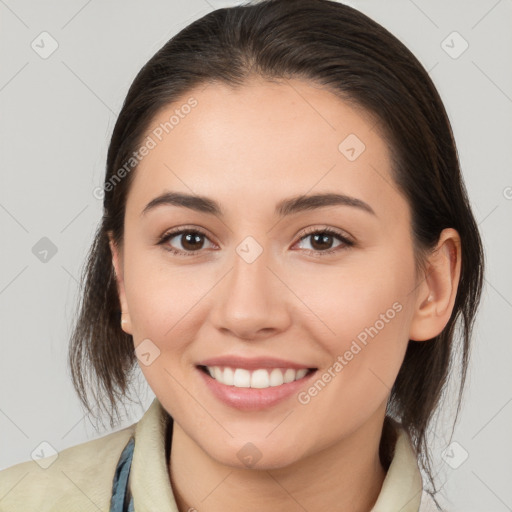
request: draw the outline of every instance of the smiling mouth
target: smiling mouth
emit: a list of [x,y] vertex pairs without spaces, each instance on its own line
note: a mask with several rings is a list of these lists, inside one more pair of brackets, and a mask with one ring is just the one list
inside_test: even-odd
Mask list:
[[316,368],[304,368],[300,369],[286,368],[265,368],[250,370],[243,368],[238,368],[215,366],[207,366],[199,365],[198,368],[213,379],[222,384],[238,388],[247,388],[262,389],[281,386],[304,378],[316,371]]

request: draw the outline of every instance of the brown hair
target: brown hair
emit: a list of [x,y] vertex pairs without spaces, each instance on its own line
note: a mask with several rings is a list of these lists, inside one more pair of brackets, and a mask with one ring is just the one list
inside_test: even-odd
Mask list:
[[[409,50],[383,27],[355,9],[331,0],[265,0],[240,6],[216,10],[193,22],[168,41],[142,68],[131,85],[113,131],[107,158],[104,193],[104,214],[95,236],[84,271],[82,296],[69,350],[69,360],[73,383],[86,409],[92,413],[91,404],[108,412],[112,427],[120,402],[129,396],[130,381],[136,362],[132,337],[120,329],[120,308],[107,233],[112,231],[116,244],[122,244],[126,200],[135,169],[112,187],[112,178],[138,147],[156,114],[198,85],[217,82],[240,87],[254,74],[273,81],[294,77],[320,84],[339,96],[373,115],[392,150],[394,181],[410,205],[417,268],[423,270],[426,257],[435,246],[443,229],[449,227],[456,229],[461,237],[462,268],[453,312],[443,332],[428,342],[409,341],[406,355],[391,393],[381,443],[381,455],[384,465],[389,464],[390,423],[398,420],[410,435],[419,458],[436,493],[426,439],[427,428],[441,400],[447,379],[455,365],[455,354],[460,354],[460,386],[454,426],[459,413],[469,358],[471,333],[482,289],[484,258],[480,236],[470,206],[460,170],[457,152],[449,120],[440,97],[427,72]],[[458,319],[461,324],[461,336],[454,336]]]

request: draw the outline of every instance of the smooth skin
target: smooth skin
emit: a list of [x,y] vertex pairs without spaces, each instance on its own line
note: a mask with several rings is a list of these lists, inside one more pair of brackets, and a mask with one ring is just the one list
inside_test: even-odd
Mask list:
[[[370,115],[345,103],[324,88],[296,79],[272,83],[255,77],[236,90],[220,83],[198,87],[157,115],[148,134],[192,96],[199,102],[139,163],[127,200],[123,247],[111,246],[123,316],[123,330],[133,336],[135,347],[148,338],[161,352],[149,366],[138,363],[155,395],[175,420],[170,463],[172,487],[181,512],[193,507],[203,512],[232,510],[313,511],[337,510],[370,511],[379,494],[386,474],[377,455],[387,401],[410,339],[427,342],[442,331],[452,312],[460,274],[460,237],[454,229],[444,229],[424,275],[417,275],[413,255],[410,208],[392,180],[389,150]],[[318,368],[317,376],[326,372],[364,329],[371,326],[397,301],[403,308],[306,406],[294,396],[263,411],[240,411],[219,401],[208,389],[195,365],[208,358],[225,355],[277,357]],[[346,194],[369,204],[375,214],[350,205],[334,205],[302,211],[281,218],[275,214],[275,206],[285,198],[320,193]],[[175,205],[161,205],[141,214],[148,203],[160,194],[171,191],[209,197],[219,204],[223,215],[214,215]],[[339,149],[340,142],[353,133],[366,145],[364,151],[352,162]],[[205,232],[193,246],[181,234],[160,245],[157,241],[171,229],[182,227]],[[250,264],[235,249],[250,235],[264,251]],[[236,454],[250,441],[263,455],[255,466],[248,469]],[[304,229],[330,228],[355,243],[351,246],[334,236],[322,244]],[[189,254],[172,254],[172,248]]]

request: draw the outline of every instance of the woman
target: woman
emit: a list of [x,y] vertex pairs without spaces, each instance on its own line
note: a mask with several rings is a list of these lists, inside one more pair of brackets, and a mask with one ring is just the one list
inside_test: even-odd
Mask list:
[[[461,316],[461,395],[468,361],[472,325],[480,298],[483,270],[482,245],[463,183],[449,121],[435,87],[419,62],[395,37],[360,12],[330,0],[270,0],[212,12],[180,31],[143,67],[130,88],[110,141],[104,187],[104,214],[88,258],[80,310],[69,350],[74,385],[88,412],[108,411],[113,427],[121,399],[128,395],[132,372],[138,363],[156,398],[140,422],[113,434],[69,448],[44,464],[22,463],[0,472],[0,504],[5,510],[206,511],[229,510],[327,510],[391,512],[432,510],[436,490],[426,439],[429,423],[438,406],[456,351],[455,327]],[[425,493],[420,466],[432,489]]]

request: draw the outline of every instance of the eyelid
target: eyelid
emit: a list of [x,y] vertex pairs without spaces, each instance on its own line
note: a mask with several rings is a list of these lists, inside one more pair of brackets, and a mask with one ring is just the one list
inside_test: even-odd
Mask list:
[[338,237],[343,240],[347,243],[355,244],[353,237],[343,230],[325,225],[315,225],[305,228],[300,234],[300,240],[309,235],[316,233],[327,233]]

